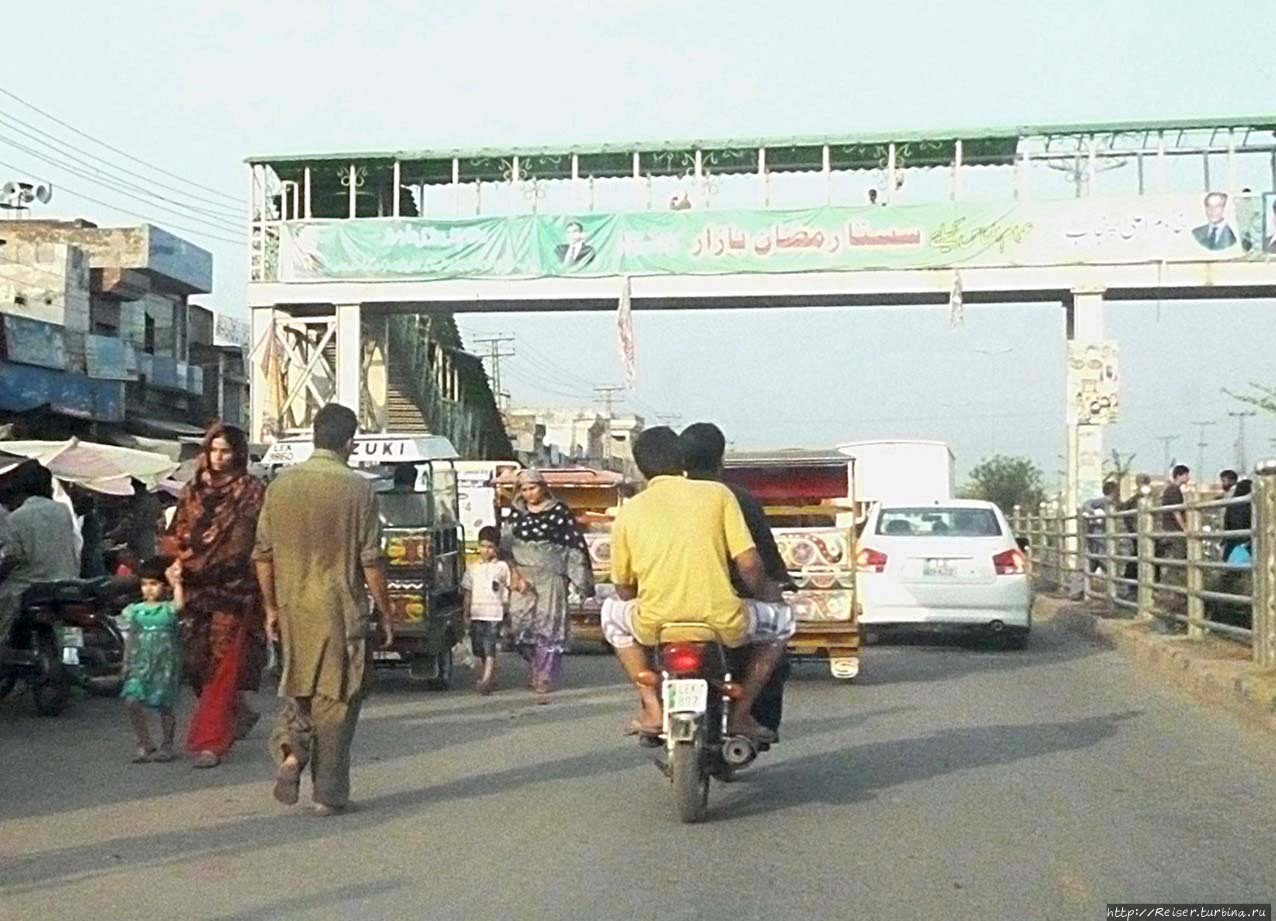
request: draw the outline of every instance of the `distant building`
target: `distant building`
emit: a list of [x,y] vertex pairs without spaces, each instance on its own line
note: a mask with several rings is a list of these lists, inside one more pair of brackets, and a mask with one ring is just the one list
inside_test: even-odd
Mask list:
[[593,410],[576,408],[539,408],[515,407],[505,412],[505,424],[517,458],[526,466],[554,466],[577,465],[617,471],[632,478],[638,476],[632,455],[633,440],[643,428],[643,419],[637,416],[611,417]]
[[27,220],[0,221],[0,420],[32,438],[80,436],[126,440],[129,434],[174,442],[199,436],[206,424],[228,410],[235,421],[243,420],[243,388],[233,378],[245,376],[242,346],[226,351],[224,360],[216,340],[217,318],[205,309],[191,306],[189,298],[212,289],[212,254],[151,224],[106,229],[84,220]]

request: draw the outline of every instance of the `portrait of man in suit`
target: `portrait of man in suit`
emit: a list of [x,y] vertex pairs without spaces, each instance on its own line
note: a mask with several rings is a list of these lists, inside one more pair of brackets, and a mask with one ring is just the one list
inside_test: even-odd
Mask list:
[[581,266],[589,264],[595,256],[595,249],[586,242],[583,227],[579,222],[571,221],[566,226],[566,242],[556,247],[556,253],[561,263],[565,266]]
[[1225,250],[1237,244],[1238,240],[1234,231],[1227,222],[1225,212],[1229,197],[1225,193],[1211,192],[1205,196],[1204,205],[1207,223],[1194,228],[1192,232],[1194,239],[1204,248],[1211,251]]

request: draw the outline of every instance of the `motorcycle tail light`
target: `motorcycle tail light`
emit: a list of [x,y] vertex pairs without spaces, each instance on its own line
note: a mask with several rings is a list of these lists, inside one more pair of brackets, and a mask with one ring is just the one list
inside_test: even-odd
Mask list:
[[663,647],[661,651],[661,659],[665,670],[673,674],[693,673],[701,670],[704,655],[705,647],[701,645],[688,645],[676,644]]

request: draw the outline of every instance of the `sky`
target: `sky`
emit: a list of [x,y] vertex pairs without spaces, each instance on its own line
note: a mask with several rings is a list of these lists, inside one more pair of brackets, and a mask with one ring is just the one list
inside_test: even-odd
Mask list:
[[[43,216],[85,216],[104,225],[148,219],[208,248],[215,255],[215,292],[202,301],[227,313],[243,315],[246,255],[231,215],[246,211],[247,155],[360,149],[522,145],[589,140],[813,134],[1276,113],[1269,68],[1276,5],[1260,2],[1220,5],[1172,0],[924,3],[875,7],[812,0],[789,9],[771,3],[571,2],[540,5],[482,0],[447,5],[412,2],[223,1],[216,5],[128,0],[107,4],[51,1],[27,9],[0,62],[0,86],[98,140],[196,184],[155,177],[202,194],[223,220],[193,224],[67,173],[14,146],[40,147],[0,123],[0,175],[53,180],[58,191]],[[965,324],[953,330],[937,308],[875,308],[637,314],[640,384],[625,406],[644,415],[717,419],[738,447],[819,446],[871,437],[928,437],[950,441],[963,469],[994,452],[1028,455],[1052,478],[1063,449],[1063,312],[1049,305],[967,306]],[[1270,302],[1110,304],[1106,328],[1122,347],[1122,421],[1107,430],[1106,446],[1136,455],[1136,466],[1159,472],[1165,435],[1178,435],[1172,455],[1195,465],[1200,421],[1217,422],[1204,436],[1207,469],[1233,462],[1237,406],[1220,392],[1258,380],[1276,383],[1276,310]],[[612,319],[607,315],[463,316],[464,334],[513,333],[517,354],[504,368],[516,404],[588,403],[588,388],[619,378]],[[85,156],[156,174],[0,95],[0,113],[81,146]],[[1249,459],[1276,450],[1276,416],[1249,420]],[[1227,79],[1197,79],[1205,64]]]

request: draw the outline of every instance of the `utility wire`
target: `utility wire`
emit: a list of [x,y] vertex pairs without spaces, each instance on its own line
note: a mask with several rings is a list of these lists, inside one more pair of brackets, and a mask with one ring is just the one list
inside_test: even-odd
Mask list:
[[[185,219],[195,221],[221,231],[238,232],[244,228],[230,220],[199,209],[194,209],[152,192],[134,183],[115,179],[104,173],[96,176],[7,138],[0,137],[0,141],[44,163],[86,180],[100,184],[110,190],[133,196],[139,195],[154,198],[177,205],[177,209],[161,204],[151,204],[150,206]],[[192,211],[196,213],[183,213]]]
[[241,199],[219,190],[193,181],[187,178],[144,160],[101,140],[40,108],[1,86],[0,93],[12,99],[66,129],[134,162],[159,172],[164,175],[216,195],[236,205],[244,204]]
[[[162,223],[187,233],[239,246],[247,247],[247,242],[242,239],[234,239],[222,236],[200,229],[188,227],[167,221],[156,221],[152,216],[101,200],[77,191],[62,184],[62,190],[86,201],[155,223]],[[21,172],[24,168],[15,165],[4,161],[0,161],[0,166]],[[47,178],[35,177],[42,182],[53,184]]]
[[[64,142],[55,136],[19,119],[0,112],[0,121],[6,128],[40,144],[53,144],[65,156],[105,176],[111,175],[94,163],[101,163],[113,171],[138,178],[149,186],[137,186],[126,179],[116,180],[136,187],[144,193],[203,213],[237,221],[243,217],[242,212],[223,204],[163,183],[136,171],[112,163]],[[203,203],[209,207],[189,206],[182,202],[159,195],[149,187],[158,187],[187,196],[190,201]],[[87,160],[76,155],[81,152],[91,159]]]

